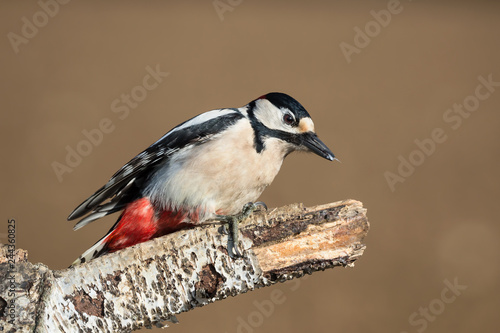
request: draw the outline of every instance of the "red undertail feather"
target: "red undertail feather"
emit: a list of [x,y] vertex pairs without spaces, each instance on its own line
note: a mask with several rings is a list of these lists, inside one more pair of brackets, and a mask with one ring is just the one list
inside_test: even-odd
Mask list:
[[181,211],[171,212],[173,211],[162,211],[158,215],[148,198],[141,198],[127,205],[114,229],[105,239],[105,252],[112,252],[144,242],[190,226],[191,224],[184,222],[188,214]]
[[156,232],[155,214],[153,207],[147,198],[141,198],[127,205],[119,219],[114,229],[104,240],[106,252],[113,252],[151,239]]
[[182,229],[188,228],[199,221],[199,210],[193,211],[186,210],[166,211],[159,211],[153,207],[148,198],[141,198],[127,205],[117,222],[109,233],[81,255],[72,265],[83,263],[107,253],[114,252],[176,231]]

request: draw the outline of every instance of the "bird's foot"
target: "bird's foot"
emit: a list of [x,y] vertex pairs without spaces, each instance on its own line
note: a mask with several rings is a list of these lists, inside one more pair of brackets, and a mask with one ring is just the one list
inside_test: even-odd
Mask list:
[[255,211],[260,207],[261,207],[267,210],[267,206],[262,202],[256,202],[254,203],[250,202],[245,204],[241,212],[237,214],[233,215],[217,215],[216,218],[226,223],[222,227],[221,232],[228,235],[228,253],[231,258],[242,258],[243,256],[238,248],[239,242],[238,235],[238,231],[239,224],[245,220]]

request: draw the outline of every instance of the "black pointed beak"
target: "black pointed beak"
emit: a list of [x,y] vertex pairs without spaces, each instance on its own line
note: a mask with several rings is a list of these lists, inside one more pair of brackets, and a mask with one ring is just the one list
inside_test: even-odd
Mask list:
[[302,145],[308,148],[312,152],[328,160],[333,161],[335,157],[329,148],[319,139],[315,133],[311,132],[307,132],[302,134],[301,133],[302,139]]

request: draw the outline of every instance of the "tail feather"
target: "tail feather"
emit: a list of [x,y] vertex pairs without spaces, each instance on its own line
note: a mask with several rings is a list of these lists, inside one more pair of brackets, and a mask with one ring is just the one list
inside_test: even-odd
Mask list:
[[[122,201],[123,197],[126,196],[127,191],[133,186],[136,181],[136,177],[131,179],[127,179],[127,183],[124,183],[125,179],[122,180],[116,184],[112,179],[104,186],[99,189],[91,196],[83,202],[68,216],[68,220],[73,220],[81,217],[91,212],[98,212],[103,210],[103,207],[107,207],[111,204],[116,204]],[[107,199],[111,199],[108,203],[104,203]]]
[[110,213],[104,212],[97,212],[92,214],[82,219],[77,223],[75,225],[73,228],[74,232],[75,231],[94,221],[95,220],[105,216],[109,214]]
[[106,245],[106,239],[109,234],[109,232],[107,235],[102,238],[97,242],[90,248],[84,252],[81,256],[72,263],[70,267],[83,263],[87,262],[101,255]]
[[110,202],[106,204],[98,207],[95,211],[84,218],[77,222],[73,228],[75,231],[85,226],[90,223],[107,215],[114,213],[123,209],[125,205],[118,202]]

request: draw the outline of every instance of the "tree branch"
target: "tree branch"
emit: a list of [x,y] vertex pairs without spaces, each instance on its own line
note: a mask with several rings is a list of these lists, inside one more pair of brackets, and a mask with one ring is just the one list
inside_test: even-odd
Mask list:
[[[162,326],[165,321],[175,321],[176,314],[257,288],[270,285],[336,266],[352,266],[354,261],[363,254],[365,247],[362,242],[369,228],[366,212],[359,201],[348,200],[307,208],[298,204],[275,209],[267,213],[260,212],[253,215],[240,226],[240,240],[244,259],[230,259],[227,250],[227,237],[219,232],[220,225],[212,224],[178,232],[107,255],[78,266],[54,272],[41,263],[33,264],[27,261],[26,251],[8,252],[7,246],[0,247],[0,327],[7,331],[14,329],[25,332],[95,332],[132,331],[143,327]],[[11,266],[7,259],[14,259],[15,264]]]

